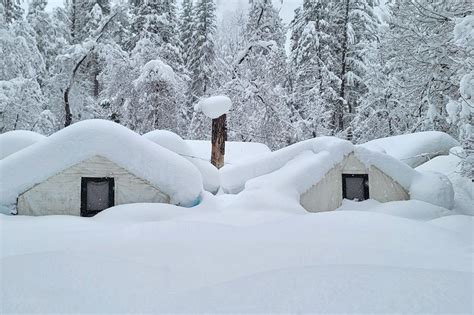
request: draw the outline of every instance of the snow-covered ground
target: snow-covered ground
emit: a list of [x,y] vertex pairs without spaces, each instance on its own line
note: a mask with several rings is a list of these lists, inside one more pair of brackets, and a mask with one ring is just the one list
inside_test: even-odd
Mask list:
[[417,200],[382,203],[372,200],[357,203],[346,200],[338,211],[308,214],[293,198],[273,194],[257,195],[251,189],[235,195],[205,193],[202,203],[192,209],[163,204],[137,204],[118,206],[104,211],[92,218],[65,216],[28,217],[0,215],[0,288],[1,294],[0,313],[155,313],[159,312],[214,313],[230,312],[245,313],[305,312],[318,313],[474,313],[474,219],[468,215],[472,201],[472,183],[457,172],[459,162],[454,154],[436,158],[420,167],[420,171],[440,171],[452,180],[455,193],[455,208],[450,210]]
[[176,312],[376,312],[471,313],[473,290],[473,247],[472,232],[474,228],[472,217],[459,215],[444,217],[439,207],[413,204],[408,207],[423,209],[423,214],[411,219],[403,218],[403,202],[396,207],[395,203],[377,206],[370,211],[356,211],[344,210],[314,214],[292,211],[281,211],[262,208],[240,209],[238,197],[225,195],[218,197],[208,196],[200,207],[187,209],[166,205],[148,204],[121,206],[107,210],[91,219],[61,216],[41,217],[0,216],[2,255],[1,266],[2,312],[81,312],[111,313]]

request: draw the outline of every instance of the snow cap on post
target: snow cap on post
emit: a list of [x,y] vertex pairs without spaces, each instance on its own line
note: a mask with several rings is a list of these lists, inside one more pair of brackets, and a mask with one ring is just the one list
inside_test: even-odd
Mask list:
[[195,109],[197,111],[201,110],[206,116],[212,119],[215,119],[223,115],[228,113],[232,106],[232,103],[229,97],[223,95],[219,95],[203,99],[196,104]]

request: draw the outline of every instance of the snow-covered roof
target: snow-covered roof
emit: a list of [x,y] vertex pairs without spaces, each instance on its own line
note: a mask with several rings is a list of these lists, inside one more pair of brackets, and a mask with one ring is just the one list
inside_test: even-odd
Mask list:
[[22,130],[15,130],[0,134],[0,160],[33,144],[46,138],[46,136],[40,134],[32,131]]
[[[146,138],[161,146],[166,148],[186,158],[197,167],[201,173],[205,190],[216,193],[220,186],[219,170],[210,163],[211,149],[211,142],[208,140],[184,140],[178,135],[170,131],[164,130],[155,130],[142,135]],[[272,151],[266,145],[254,142],[242,142],[226,141],[225,165],[230,164],[267,153]]]
[[[233,164],[246,159],[251,159],[257,156],[271,152],[271,150],[264,144],[256,142],[246,142],[230,141],[226,141],[225,144],[225,160],[224,158],[225,165],[229,164]],[[210,161],[211,155],[211,140],[185,140],[192,153],[193,156],[206,161]]]
[[155,186],[171,197],[171,203],[187,206],[193,205],[199,200],[202,190],[202,180],[199,171],[188,161],[173,152],[156,145],[152,142],[127,128],[113,122],[102,120],[87,120],[76,123],[25,149],[0,161],[1,184],[0,189],[0,205],[11,207],[16,203],[16,198],[22,193],[39,183],[69,167],[97,155],[105,158]]
[[142,135],[144,137],[165,148],[181,155],[191,155],[190,149],[187,144],[180,136],[173,132],[166,130],[155,130]]
[[203,181],[204,189],[210,192],[214,193],[218,191],[220,184],[218,169],[213,166],[209,161],[195,156],[192,151],[187,142],[178,135],[170,131],[164,130],[155,130],[142,135],[146,138],[161,146],[182,156],[187,159],[200,171]]
[[[226,166],[221,169],[221,184],[224,190],[231,193],[236,193],[244,189],[250,189],[269,188],[276,191],[285,192],[299,196],[323,179],[327,172],[351,153],[367,167],[375,166],[398,183],[409,192],[412,198],[429,202],[450,208],[452,204],[452,188],[448,179],[441,174],[419,172],[389,155],[379,152],[370,150],[361,146],[356,146],[347,141],[332,137],[320,137],[301,142],[238,164]],[[423,188],[427,181],[431,182],[427,189]]]
[[445,133],[437,131],[428,131],[424,132],[420,132],[377,139],[362,144],[362,146],[374,151],[379,151],[388,154],[409,165],[415,167],[438,155],[447,155],[452,147],[458,146],[460,144],[453,138]]

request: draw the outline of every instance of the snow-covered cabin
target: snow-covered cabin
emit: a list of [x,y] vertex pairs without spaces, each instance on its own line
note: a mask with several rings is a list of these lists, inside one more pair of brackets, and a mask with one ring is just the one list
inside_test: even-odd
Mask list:
[[[211,140],[184,140],[178,135],[170,131],[164,130],[155,130],[142,135],[146,138],[163,147],[176,153],[189,160],[201,173],[203,180],[204,189],[212,193],[216,193],[220,187],[219,170],[210,163],[211,151]],[[250,158],[254,158],[257,156],[271,152],[269,148],[265,144],[253,142],[246,142],[226,141],[225,164],[232,164]]]
[[424,174],[417,171],[389,155],[367,149],[333,137],[321,137],[304,141],[239,164],[226,166],[221,171],[221,181],[224,191],[231,193],[237,193],[243,190],[270,190],[274,193],[285,194],[298,198],[300,203],[307,211],[314,212],[333,210],[341,206],[343,199],[358,200],[374,199],[380,202],[385,202],[398,200],[417,199],[436,204],[448,208],[452,207],[453,199],[453,192],[452,185],[446,177],[440,174],[430,173]]
[[130,130],[113,122],[100,120],[89,120],[76,123],[27,148],[0,161],[1,184],[0,189],[0,204],[3,209],[10,209],[12,213],[24,215],[44,215],[59,214],[91,216],[104,209],[116,205],[140,202],[170,203],[191,207],[200,201],[202,189],[202,181],[200,173],[189,161],[174,153],[161,147]]
[[46,139],[46,136],[40,134],[32,131],[22,130],[15,130],[0,134],[0,160],[35,143],[42,140]]
[[424,163],[437,156],[444,155],[448,155],[451,148],[460,145],[457,141],[449,135],[443,132],[435,131],[427,131],[423,132],[419,132],[376,139],[360,145],[374,151],[378,151],[390,155],[412,167],[416,167]]

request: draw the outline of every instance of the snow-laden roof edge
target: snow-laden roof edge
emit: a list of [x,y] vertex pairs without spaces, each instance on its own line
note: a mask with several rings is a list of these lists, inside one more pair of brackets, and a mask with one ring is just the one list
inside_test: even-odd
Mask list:
[[46,139],[47,137],[41,134],[32,131],[24,130],[15,130],[0,134],[0,160],[23,149],[39,141]]
[[113,122],[102,120],[87,120],[76,123],[25,149],[0,161],[0,172],[1,176],[0,189],[0,204],[7,206],[14,205],[18,196],[35,185],[82,161],[97,155],[105,158],[155,186],[171,197],[171,203],[187,206],[192,206],[198,201],[203,190],[201,175],[197,169],[188,161],[173,152],[156,145],[152,142],[127,128]]

